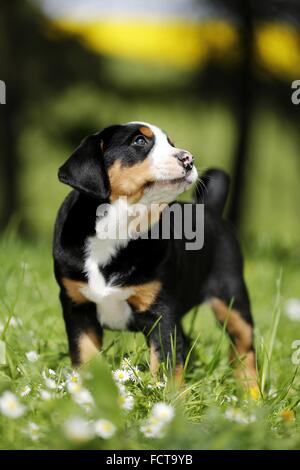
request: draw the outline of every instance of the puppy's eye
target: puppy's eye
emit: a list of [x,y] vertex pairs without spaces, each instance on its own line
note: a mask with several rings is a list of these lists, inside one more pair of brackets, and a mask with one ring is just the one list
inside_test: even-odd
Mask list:
[[142,146],[146,145],[148,143],[145,137],[141,135],[140,135],[136,137],[133,142],[133,145],[137,145]]

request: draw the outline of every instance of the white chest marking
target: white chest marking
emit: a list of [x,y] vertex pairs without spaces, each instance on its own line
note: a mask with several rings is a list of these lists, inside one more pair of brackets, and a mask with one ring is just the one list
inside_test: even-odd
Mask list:
[[101,267],[106,265],[119,248],[127,244],[127,240],[114,240],[110,239],[100,240],[95,236],[88,238],[86,249],[85,269],[88,279],[88,286],[81,289],[81,291],[88,299],[96,304],[97,308],[97,314],[100,324],[111,329],[120,330],[126,329],[132,314],[131,308],[126,300],[134,293],[132,289],[128,288],[121,288],[116,285],[117,279],[112,278],[107,283],[101,271]]

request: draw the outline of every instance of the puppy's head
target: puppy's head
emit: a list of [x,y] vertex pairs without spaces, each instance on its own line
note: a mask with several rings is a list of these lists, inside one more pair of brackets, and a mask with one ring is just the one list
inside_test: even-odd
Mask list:
[[188,151],[176,148],[167,135],[157,127],[143,122],[131,122],[124,125],[117,125],[109,127],[98,133],[86,138],[59,170],[59,180],[100,201],[114,202],[121,196],[126,196],[130,203],[142,202],[146,203],[159,202],[171,202],[181,193],[190,187],[197,179],[197,171],[193,163],[193,157]]

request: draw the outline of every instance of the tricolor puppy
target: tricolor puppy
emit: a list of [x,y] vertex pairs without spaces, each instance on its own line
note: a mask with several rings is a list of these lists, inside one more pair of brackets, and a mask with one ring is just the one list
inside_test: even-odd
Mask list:
[[205,203],[204,246],[198,250],[187,250],[184,233],[182,239],[146,238],[130,235],[121,239],[117,237],[105,239],[99,236],[102,223],[110,221],[112,209],[119,208],[120,219],[129,215],[136,204],[143,204],[150,210],[152,203],[163,203],[154,224],[159,225],[166,206],[171,206],[176,197],[196,182],[198,175],[191,155],[187,150],[178,149],[161,129],[147,123],[133,122],[123,125],[114,125],[86,138],[59,170],[59,180],[74,188],[62,204],[56,220],[53,248],[55,275],[60,288],[60,296],[69,344],[71,358],[74,365],[79,365],[91,359],[102,347],[103,329],[139,331],[144,333],[150,348],[150,369],[156,375],[161,362],[171,363],[175,344],[176,356],[175,376],[181,381],[187,343],[181,324],[181,317],[193,307],[209,301],[219,323],[225,325],[232,342],[232,359],[237,365],[237,372],[253,383],[255,379],[255,357],[253,345],[253,325],[247,291],[243,278],[243,265],[239,247],[230,227],[221,217],[227,196],[229,183],[227,175],[220,170],[210,170],[201,178],[206,187],[202,196],[199,190],[195,190],[195,202]]

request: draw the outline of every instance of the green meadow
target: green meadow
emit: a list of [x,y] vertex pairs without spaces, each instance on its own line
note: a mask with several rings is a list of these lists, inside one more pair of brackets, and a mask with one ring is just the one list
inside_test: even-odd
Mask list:
[[[51,240],[55,214],[68,189],[57,181],[57,169],[87,133],[92,133],[111,123],[139,120],[152,122],[166,129],[178,146],[189,149],[194,154],[200,172],[211,166],[219,166],[230,171],[231,159],[235,144],[235,120],[229,109],[220,104],[208,105],[196,99],[179,95],[175,100],[153,98],[145,92],[145,97],[105,92],[86,86],[74,87],[53,101],[31,107],[27,124],[19,139],[20,163],[19,174],[20,210],[0,240],[0,448],[5,449],[242,449],[300,449],[300,380],[296,339],[300,340],[299,311],[293,320],[289,315],[288,300],[300,298],[299,275],[299,239],[300,219],[296,216],[299,202],[297,130],[287,122],[282,122],[279,115],[261,107],[257,109],[251,131],[251,156],[247,170],[246,205],[244,209],[240,237],[245,255],[245,274],[253,307],[260,393],[251,397],[238,388],[227,361],[229,341],[206,306],[187,314],[184,320],[185,330],[191,334],[192,351],[187,365],[185,386],[179,390],[174,388],[167,374],[158,384],[150,375],[148,351],[143,337],[139,334],[105,332],[104,349],[90,365],[73,374],[68,356],[66,336],[58,298],[58,289],[52,273]],[[25,233],[22,237],[16,234],[20,223],[25,221]],[[118,388],[112,374],[112,370],[122,383]],[[169,78],[152,76],[161,83]],[[160,409],[154,408],[157,403],[164,403]],[[63,138],[69,132],[69,141]]]

